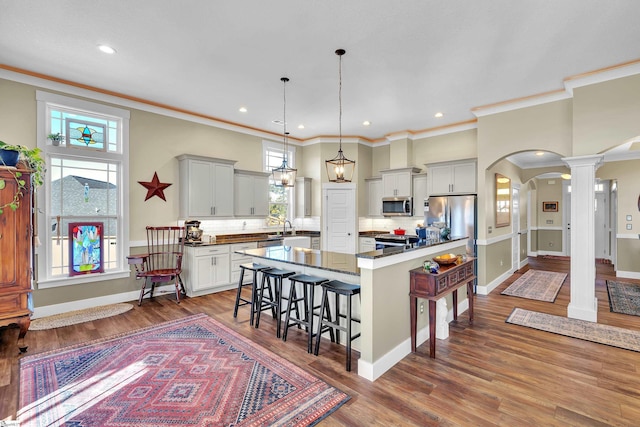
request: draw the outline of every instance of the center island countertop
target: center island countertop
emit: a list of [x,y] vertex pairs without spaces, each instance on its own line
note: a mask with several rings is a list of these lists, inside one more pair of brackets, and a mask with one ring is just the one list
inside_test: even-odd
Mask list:
[[242,250],[236,252],[254,257],[314,268],[357,276],[361,275],[358,265],[358,258],[375,259],[416,251],[428,247],[432,247],[465,239],[465,238],[456,238],[435,243],[418,245],[412,248],[398,247],[389,247],[372,251],[355,254],[349,254],[286,246],[276,246],[253,249]]

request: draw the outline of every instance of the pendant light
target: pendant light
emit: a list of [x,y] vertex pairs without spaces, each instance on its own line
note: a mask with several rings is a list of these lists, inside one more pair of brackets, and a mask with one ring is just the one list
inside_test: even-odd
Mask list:
[[347,52],[343,49],[339,49],[335,51],[339,58],[339,149],[337,155],[333,159],[325,161],[328,180],[331,182],[339,182],[337,183],[351,182],[355,166],[355,161],[347,159],[344,155],[342,149],[342,56]]
[[281,166],[272,170],[272,175],[276,186],[283,187],[294,187],[296,177],[297,169],[290,168],[288,164],[288,136],[289,134],[286,129],[286,83],[290,80],[286,76],[280,79],[283,83],[283,98],[284,102],[283,123],[284,128],[283,135],[283,160]]

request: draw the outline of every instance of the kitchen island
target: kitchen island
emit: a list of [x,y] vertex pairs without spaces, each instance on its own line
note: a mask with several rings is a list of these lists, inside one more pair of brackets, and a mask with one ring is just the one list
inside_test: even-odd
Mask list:
[[[411,353],[411,339],[409,283],[410,279],[409,271],[422,265],[425,260],[444,253],[465,253],[467,237],[413,248],[390,248],[357,254],[347,254],[282,246],[244,250],[238,252],[253,257],[255,262],[307,274],[361,285],[360,301],[354,300],[354,317],[359,316],[361,320],[360,329],[361,336],[353,342],[353,347],[361,352],[358,362],[358,374],[372,382],[406,356]],[[428,339],[428,314],[426,309],[417,319],[417,344],[419,345]],[[461,293],[458,297],[458,312],[466,311],[468,304],[465,293]]]

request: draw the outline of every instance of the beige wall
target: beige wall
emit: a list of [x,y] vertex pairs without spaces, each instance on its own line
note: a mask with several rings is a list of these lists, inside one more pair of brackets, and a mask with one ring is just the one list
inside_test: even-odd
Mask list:
[[423,168],[425,164],[471,158],[475,158],[478,156],[477,143],[477,129],[471,129],[463,131],[442,135],[418,139],[413,142],[414,165]]
[[[560,178],[555,178],[551,179],[537,179],[537,187],[536,198],[534,207],[537,213],[537,225],[539,228],[552,227],[558,227],[562,226],[562,211],[563,207],[562,192],[563,180]],[[558,202],[558,212],[543,212],[543,203],[547,201]]]
[[634,137],[640,135],[640,75],[632,76],[574,89],[574,130],[573,155],[582,155],[599,153],[625,142]]
[[35,93],[36,89],[34,87],[0,79],[0,139],[8,144],[18,144],[30,147],[36,147],[36,112]]

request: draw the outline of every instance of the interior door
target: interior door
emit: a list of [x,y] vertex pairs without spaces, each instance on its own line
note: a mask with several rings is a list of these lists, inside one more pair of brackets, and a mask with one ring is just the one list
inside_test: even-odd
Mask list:
[[563,237],[563,251],[565,256],[571,256],[571,188],[571,184],[570,180],[563,180],[563,201],[562,206],[564,230]]
[[332,252],[355,254],[357,245],[356,212],[355,213],[356,197],[355,185],[350,184],[342,184],[336,187],[326,183],[323,192],[323,228],[324,232],[322,234],[324,250]]
[[595,215],[594,219],[595,237],[595,258],[610,259],[609,248],[609,242],[608,211],[608,198],[606,193],[602,192],[596,192],[595,197]]

